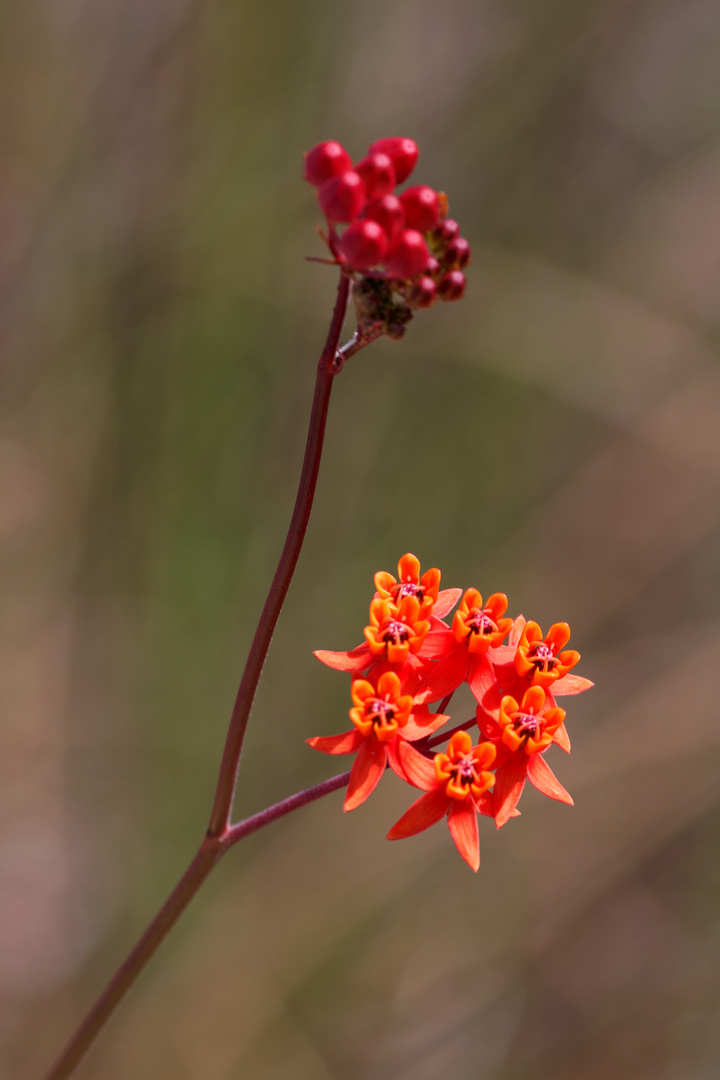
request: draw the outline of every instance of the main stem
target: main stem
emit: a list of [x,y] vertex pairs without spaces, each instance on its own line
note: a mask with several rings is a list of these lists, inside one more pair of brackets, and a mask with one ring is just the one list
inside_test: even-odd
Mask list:
[[322,452],[330,395],[334,377],[342,365],[342,360],[338,360],[338,344],[346,311],[349,292],[349,278],[341,275],[336,302],[326,342],[319,361],[305,453],[296,500],[286,540],[255,634],[244,670],[231,718],[220,769],[213,808],[208,831],[208,837],[220,837],[229,825],[242,747],[252,704],[270,643],[300,552],[310,516]]
[[341,276],[329,331],[318,365],[306,447],[296,500],[285,544],[258,625],[247,660],[233,710],[222,758],[212,812],[206,835],[194,858],[168,898],[88,1013],[47,1075],[46,1080],[67,1080],[121,1000],[155,953],[214,867],[229,847],[262,826],[343,785],[347,777],[336,777],[306,792],[301,792],[231,828],[230,819],[240,757],[250,712],[267,652],[298,558],[310,516],[322,452],[332,382],[345,360],[363,345],[354,339],[345,350],[339,351],[338,345],[349,297],[349,278]]

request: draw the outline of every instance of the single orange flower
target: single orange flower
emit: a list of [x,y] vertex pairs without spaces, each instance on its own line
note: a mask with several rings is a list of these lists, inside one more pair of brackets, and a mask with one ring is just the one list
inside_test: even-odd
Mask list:
[[508,606],[508,597],[502,593],[493,593],[484,606],[482,596],[477,589],[471,588],[466,591],[453,620],[452,629],[455,640],[466,645],[469,652],[475,654],[483,654],[491,648],[496,648],[502,644],[511,629],[513,622],[512,618],[503,618]]
[[528,621],[523,628],[514,659],[515,669],[520,676],[528,676],[532,684],[547,689],[552,688],[553,684],[567,674],[580,661],[580,654],[574,650],[563,650],[570,637],[571,632],[568,623],[557,623],[552,625],[544,638],[540,627],[536,622]]
[[417,655],[430,628],[429,616],[432,610],[433,601],[429,596],[420,601],[414,596],[402,596],[397,605],[389,601],[379,598],[373,600],[370,605],[370,625],[365,628],[364,633],[369,649],[376,658],[384,654],[391,663],[402,663],[406,661],[410,652]]
[[309,738],[306,742],[313,748],[328,754],[358,754],[352,768],[344,805],[346,811],[354,809],[367,799],[378,783],[388,764],[404,780],[408,780],[398,757],[398,744],[407,740],[415,741],[430,735],[449,718],[441,714],[431,714],[426,705],[415,705],[412,696],[404,693],[400,677],[395,671],[388,670],[379,675],[375,684],[367,679],[354,679],[351,689],[353,704],[349,714],[354,726],[350,731],[334,736]]
[[407,553],[400,558],[397,569],[398,575],[397,579],[387,571],[379,571],[373,576],[378,598],[389,600],[397,605],[403,596],[413,596],[421,602],[429,596],[433,601],[432,613],[440,619],[447,614],[455,604],[461,594],[460,589],[451,589],[438,592],[442,573],[436,568],[430,569],[420,576],[420,561],[412,553]]
[[428,828],[446,816],[453,841],[462,857],[475,872],[479,869],[480,857],[477,814],[482,813],[492,817],[492,800],[489,792],[496,779],[490,769],[496,757],[496,748],[491,742],[485,742],[473,747],[470,735],[465,731],[457,731],[450,739],[446,752],[436,754],[432,760],[419,753],[406,743],[400,743],[398,750],[399,758],[407,778],[412,784],[425,792],[398,821],[387,834],[387,838],[393,840],[409,837]]
[[542,756],[554,742],[560,742],[558,735],[564,723],[565,710],[554,706],[548,706],[546,692],[541,686],[531,686],[525,693],[520,704],[512,695],[503,696],[495,732],[479,706],[477,722],[482,722],[482,730],[495,737],[498,748],[496,783],[493,795],[495,821],[498,828],[505,824],[515,810],[527,779],[539,790],[553,799],[573,805],[573,800],[554,775]]

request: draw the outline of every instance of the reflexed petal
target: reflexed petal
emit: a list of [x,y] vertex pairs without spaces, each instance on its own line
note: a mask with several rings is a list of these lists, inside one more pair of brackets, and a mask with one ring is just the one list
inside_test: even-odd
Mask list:
[[443,790],[436,788],[420,797],[398,821],[387,834],[388,839],[395,840],[412,836],[430,827],[440,820],[447,812],[449,800]]
[[448,825],[454,842],[460,854],[473,871],[477,872],[480,864],[480,857],[477,815],[473,802],[469,797],[462,801],[454,800],[448,815]]
[[527,777],[538,790],[552,798],[570,805],[574,805],[573,799],[559,782],[541,754],[535,754],[528,759]]
[[553,684],[552,690],[553,696],[565,696],[578,694],[594,686],[593,682],[581,676],[572,674],[567,674],[559,679]]
[[440,619],[447,615],[456,605],[462,594],[462,589],[448,589],[439,592],[438,597],[433,607],[433,615]]
[[406,723],[400,730],[400,735],[406,740],[413,742],[432,734],[445,724],[451,718],[447,715],[430,713],[426,705],[415,706],[412,714]]
[[422,659],[438,659],[445,655],[449,649],[456,645],[452,632],[440,619],[430,618],[431,627],[424,639],[420,654]]
[[374,659],[367,644],[363,644],[352,650],[339,652],[323,650],[318,650],[313,653],[322,663],[329,667],[340,671],[357,672],[362,671],[369,667]]
[[555,730],[553,737],[553,741],[563,750],[568,753],[570,753],[571,745],[564,722]]
[[441,659],[428,664],[424,670],[416,697],[421,703],[439,700],[459,687],[464,680],[468,670],[468,655],[466,649],[462,646],[458,647],[452,638],[451,651]]
[[514,648],[516,648],[520,640],[527,621],[523,615],[518,615],[514,621],[513,626],[510,632],[508,640],[508,645]]
[[354,762],[351,772],[344,804],[344,810],[349,811],[354,809],[367,799],[377,785],[386,768],[387,760],[387,747],[373,738],[367,738],[360,749]]
[[366,739],[357,728],[347,732],[333,736],[308,738],[306,741],[311,747],[324,753],[336,755],[348,754],[357,752]]
[[495,823],[498,828],[502,827],[509,819],[519,800],[526,781],[529,760],[523,753],[511,753],[498,768],[496,774],[496,782],[493,790],[495,810]]
[[471,691],[476,700],[488,714],[496,715],[500,707],[501,698],[493,665],[488,658],[487,654],[481,655],[476,654],[470,658],[467,680]]
[[413,748],[413,747],[402,738],[397,740],[397,753],[403,770],[409,782],[424,791],[432,791],[438,783],[433,762]]

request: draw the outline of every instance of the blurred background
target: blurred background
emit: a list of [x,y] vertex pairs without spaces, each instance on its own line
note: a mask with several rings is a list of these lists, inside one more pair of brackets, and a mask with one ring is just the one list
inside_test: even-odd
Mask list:
[[[474,251],[466,300],[421,313],[401,343],[384,340],[351,361],[336,384],[314,518],[264,674],[246,748],[236,813],[244,815],[332,774],[340,763],[308,750],[304,738],[347,729],[348,680],[314,661],[311,648],[345,649],[360,643],[375,569],[392,570],[405,550],[442,569],[444,585],[507,591],[512,609],[546,624],[567,619],[595,690],[569,702],[572,757],[553,750],[550,763],[577,800],[574,811],[527,792],[522,817],[500,832],[481,822],[482,867],[475,877],[458,856],[443,825],[398,845],[383,836],[409,803],[407,789],[390,776],[365,806],[344,818],[337,793],[254,836],[228,855],[76,1074],[87,1080],[607,1080],[711,1080],[720,1065],[720,338],[720,8],[710,0],[367,0],[364,4],[282,0],[28,0],[0,7],[0,589],[0,1074],[22,1080],[38,1078],[189,862],[207,822],[224,735],[245,654],[284,538],[299,472],[315,366],[335,296],[335,272],[303,259],[321,253],[314,191],[301,180],[301,152],[322,139],[339,138],[356,158],[379,136],[410,135],[422,148],[414,180],[442,188]],[[460,696],[452,715],[465,720],[471,704]]]

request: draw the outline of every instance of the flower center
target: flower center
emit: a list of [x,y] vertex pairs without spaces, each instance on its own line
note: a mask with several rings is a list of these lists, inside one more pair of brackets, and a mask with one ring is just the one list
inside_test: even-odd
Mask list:
[[395,713],[395,707],[390,703],[380,699],[375,699],[368,703],[368,711],[374,723],[382,725],[386,724],[394,719]]
[[395,620],[391,620],[386,627],[383,636],[383,641],[397,645],[408,641],[411,632],[409,627],[405,624]]
[[421,602],[424,596],[424,590],[422,586],[414,584],[411,582],[405,582],[398,585],[395,591],[394,599],[396,603],[405,597],[415,597]]
[[546,644],[541,642],[532,646],[528,651],[528,658],[533,664],[538,671],[548,672],[553,670],[557,663],[557,659],[554,654],[552,648]]
[[539,717],[530,713],[519,713],[513,719],[513,726],[516,731],[527,737],[536,737],[539,723]]
[[483,611],[472,608],[466,621],[466,625],[470,628],[471,633],[483,635],[489,635],[496,632],[498,628],[495,622]]
[[478,783],[479,779],[473,759],[469,757],[464,757],[453,766],[455,781],[463,786],[468,787],[474,783]]

